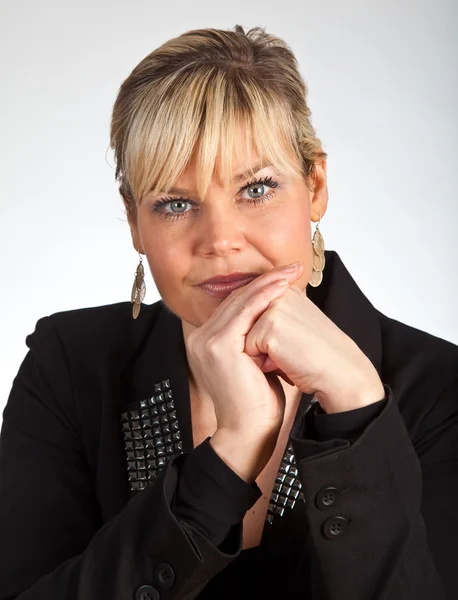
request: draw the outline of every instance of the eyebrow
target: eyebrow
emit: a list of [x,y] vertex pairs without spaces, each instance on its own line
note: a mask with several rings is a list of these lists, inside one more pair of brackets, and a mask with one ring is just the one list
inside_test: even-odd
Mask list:
[[235,176],[231,181],[232,182],[237,183],[247,178],[251,175],[251,171],[255,174],[264,168],[270,167],[274,166],[270,164],[264,164],[260,163],[251,168],[246,170],[243,172],[236,175]]
[[[255,165],[255,166],[237,174],[231,179],[231,183],[238,183],[244,180],[250,176],[252,172],[255,174],[261,170],[268,167],[274,166],[270,164],[264,164],[260,163]],[[173,187],[167,193],[174,194],[197,194],[197,190],[189,190],[185,188]],[[165,192],[162,192],[157,195],[159,195]]]

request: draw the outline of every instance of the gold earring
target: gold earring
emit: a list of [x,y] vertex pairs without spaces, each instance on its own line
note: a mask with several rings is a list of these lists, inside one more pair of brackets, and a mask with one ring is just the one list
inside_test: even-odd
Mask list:
[[322,281],[325,264],[325,246],[323,237],[319,229],[319,224],[321,221],[321,215],[312,239],[313,248],[312,261],[312,271],[309,283],[312,287],[318,287]]
[[140,262],[135,273],[135,277],[132,289],[131,298],[131,303],[133,303],[133,318],[136,319],[139,314],[142,302],[145,296],[146,290],[144,279],[144,268],[142,262],[142,258],[139,252]]

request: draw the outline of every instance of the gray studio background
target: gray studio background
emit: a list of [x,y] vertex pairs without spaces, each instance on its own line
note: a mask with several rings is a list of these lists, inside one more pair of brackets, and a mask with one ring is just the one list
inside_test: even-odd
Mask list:
[[[4,408],[14,378],[27,350],[25,340],[39,318],[56,312],[129,300],[137,259],[114,178],[114,163],[108,145],[110,112],[121,82],[144,56],[166,40],[190,29],[204,27],[262,26],[285,39],[296,53],[308,88],[313,123],[328,155],[329,207],[320,227],[328,248],[337,251],[359,285],[377,309],[396,319],[458,344],[458,24],[458,3],[454,0],[313,1],[249,2],[234,0],[226,4],[200,0],[189,2],[118,1],[66,2],[55,0],[1,2],[0,17],[1,60],[0,257],[1,294],[0,299],[0,410]],[[159,299],[146,262],[146,304]]]

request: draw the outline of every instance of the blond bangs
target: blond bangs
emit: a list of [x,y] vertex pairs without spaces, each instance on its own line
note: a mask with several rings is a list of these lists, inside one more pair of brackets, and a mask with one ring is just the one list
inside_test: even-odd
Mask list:
[[191,30],[166,42],[143,59],[122,84],[114,104],[110,128],[110,144],[115,153],[116,169],[115,176],[130,219],[136,221],[136,209],[146,194],[168,193],[191,162],[196,165],[197,189],[200,198],[204,198],[213,177],[227,189],[234,175],[234,158],[246,171],[253,166],[251,156],[264,166],[271,164],[281,175],[295,174],[303,176],[307,184],[314,175],[314,162],[327,158],[310,120],[311,111],[306,101],[307,87],[299,71],[296,57],[286,42],[257,26],[246,32],[237,24],[234,31],[211,29]]
[[234,157],[249,169],[252,150],[263,165],[271,164],[282,174],[304,174],[298,166],[302,159],[296,143],[296,133],[290,113],[285,103],[271,91],[258,89],[257,82],[250,81],[249,75],[237,73],[237,81],[215,67],[203,70],[198,74],[182,73],[180,77],[176,76],[163,93],[159,93],[144,106],[132,123],[125,148],[124,162],[126,175],[138,204],[146,194],[168,193],[192,159],[196,158],[197,190],[200,198],[204,198],[213,177],[228,190],[233,177]]

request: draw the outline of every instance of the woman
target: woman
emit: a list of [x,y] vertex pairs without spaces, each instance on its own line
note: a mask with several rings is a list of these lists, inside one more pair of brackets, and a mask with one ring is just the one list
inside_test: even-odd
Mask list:
[[[443,600],[457,597],[458,405],[458,346],[383,315],[366,298],[335,251],[326,250],[319,226],[327,208],[326,156],[311,124],[305,86],[289,46],[259,27],[246,32],[238,25],[233,32],[210,29],[188,31],[147,55],[121,85],[113,110],[110,139],[117,161],[116,173],[139,260],[130,301],[58,313],[40,319],[26,341],[29,349],[15,379],[4,411],[0,442],[0,600],[254,598]],[[144,306],[144,255],[162,300]]]

